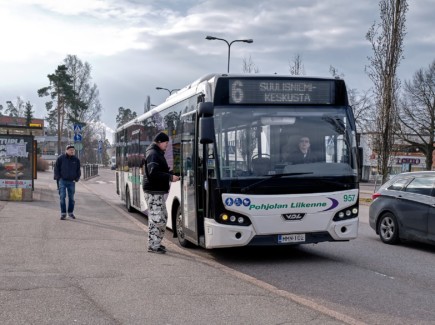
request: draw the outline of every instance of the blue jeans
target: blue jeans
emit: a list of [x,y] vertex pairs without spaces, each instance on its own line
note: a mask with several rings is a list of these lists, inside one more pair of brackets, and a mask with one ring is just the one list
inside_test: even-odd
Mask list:
[[[61,209],[61,214],[65,216],[67,212],[70,213],[68,214],[73,213],[74,209],[75,201],[74,202],[75,186],[75,182],[62,179],[60,179],[59,182],[60,205]],[[66,208],[66,195],[68,191],[68,211]]]

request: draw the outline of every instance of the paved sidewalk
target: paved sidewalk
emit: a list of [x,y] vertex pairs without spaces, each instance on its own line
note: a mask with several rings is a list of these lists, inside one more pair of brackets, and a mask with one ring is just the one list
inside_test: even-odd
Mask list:
[[147,229],[121,209],[91,190],[85,181],[78,182],[76,189],[76,220],[60,220],[59,201],[55,183],[52,179],[52,172],[39,172],[35,182],[34,202],[0,202],[0,324],[242,324],[328,324],[359,323],[352,319],[311,303],[303,298],[284,292],[216,263],[197,256],[171,243],[164,242],[169,251],[166,255],[149,254],[146,247]]

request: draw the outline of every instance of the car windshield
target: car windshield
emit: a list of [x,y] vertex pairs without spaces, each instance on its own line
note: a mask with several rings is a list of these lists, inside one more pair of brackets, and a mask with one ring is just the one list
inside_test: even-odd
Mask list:
[[221,179],[244,178],[259,178],[282,174],[286,177],[353,176],[357,175],[355,132],[343,107],[302,107],[274,107],[262,106],[250,107],[215,107],[215,122],[217,160]]

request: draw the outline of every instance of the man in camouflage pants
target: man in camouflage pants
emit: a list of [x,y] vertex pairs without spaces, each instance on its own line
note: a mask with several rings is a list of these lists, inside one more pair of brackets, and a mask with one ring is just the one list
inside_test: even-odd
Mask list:
[[178,181],[179,177],[171,173],[164,155],[169,143],[169,138],[164,132],[160,132],[154,137],[153,141],[147,149],[144,164],[145,175],[143,183],[143,189],[145,193],[145,197],[148,207],[148,225],[149,229],[148,244],[148,252],[162,254],[166,253],[166,248],[161,243],[165,233],[167,218],[167,213],[164,196],[169,192],[170,182]]

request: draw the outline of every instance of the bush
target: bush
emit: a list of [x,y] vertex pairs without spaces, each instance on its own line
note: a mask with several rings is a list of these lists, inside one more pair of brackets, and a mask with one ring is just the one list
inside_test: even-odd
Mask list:
[[45,160],[39,157],[37,159],[37,170],[40,171],[47,171],[49,168],[49,163]]

